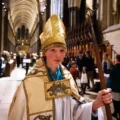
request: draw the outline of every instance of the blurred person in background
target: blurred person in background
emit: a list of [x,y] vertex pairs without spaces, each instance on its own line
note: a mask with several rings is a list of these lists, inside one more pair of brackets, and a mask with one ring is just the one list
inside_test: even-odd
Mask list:
[[76,84],[77,86],[76,79],[79,78],[79,71],[76,64],[76,61],[72,61],[71,64],[70,73],[71,73]]
[[113,64],[111,60],[108,55],[109,54],[105,52],[103,55],[102,67],[105,74],[109,74],[111,70]]
[[26,66],[26,76],[27,74],[30,66],[31,60],[31,58],[29,53],[27,53],[26,58],[27,59]]
[[20,54],[19,56],[19,52],[16,57],[17,68],[18,67],[20,67],[21,59]]
[[[85,52],[85,68],[86,68],[87,76],[88,77],[88,88],[90,89],[91,88],[91,90],[93,90],[94,91],[95,90],[95,84],[94,84],[94,70],[96,69],[94,68],[94,59],[92,58],[90,51],[87,51]],[[92,83],[92,86],[90,86],[90,82]],[[92,87],[92,88],[91,87]]]
[[120,120],[120,55],[119,53],[116,57],[116,64],[112,67],[109,78],[107,80],[107,87],[111,88],[112,90],[112,94],[114,109],[114,113],[112,115],[118,120]]
[[85,67],[85,58],[82,51],[78,51],[79,56],[78,56],[76,60],[77,66],[79,70],[79,78],[81,78],[81,74],[82,74],[83,67]]

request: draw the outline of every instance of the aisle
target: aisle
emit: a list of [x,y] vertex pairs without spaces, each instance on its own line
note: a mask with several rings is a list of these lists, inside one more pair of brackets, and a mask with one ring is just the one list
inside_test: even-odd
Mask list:
[[24,79],[25,75],[25,69],[23,68],[16,68],[10,73],[12,74],[8,77],[4,77],[0,78],[0,80],[20,80],[20,81]]
[[25,76],[25,70],[22,68],[15,68],[12,72],[10,77],[4,77],[0,78],[0,120],[7,120],[8,112],[9,107],[13,97],[15,91],[17,87],[21,82],[23,80]]

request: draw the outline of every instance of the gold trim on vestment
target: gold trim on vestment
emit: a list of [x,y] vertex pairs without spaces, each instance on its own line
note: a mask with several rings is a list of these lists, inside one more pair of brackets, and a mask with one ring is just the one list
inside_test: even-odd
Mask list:
[[[48,88],[50,88],[52,84],[55,82],[51,82],[49,81],[51,81],[49,76],[48,73],[47,67],[43,60],[44,59],[39,60],[39,65],[42,66],[43,69],[41,69],[38,65],[38,63],[35,68],[36,69],[38,69],[38,72],[35,72],[35,75],[34,72],[29,72],[34,74],[31,75],[30,73],[28,76],[27,75],[23,82],[23,87],[25,92],[26,100],[27,120],[30,120],[30,116],[37,115],[39,116],[39,114],[44,114],[46,113],[49,117],[49,114],[47,114],[48,111],[51,111],[53,114],[53,120],[55,120],[55,106],[54,99],[66,96],[71,95],[71,94],[78,99],[80,98],[80,97],[76,90],[75,84],[71,75],[62,65],[60,65],[60,69],[62,73],[63,77],[67,80],[62,80],[54,81],[57,82],[62,83],[66,83],[66,81],[69,83],[65,84],[66,85],[69,87],[70,92],[68,94],[62,95],[58,97],[58,96],[53,97],[52,99],[47,96],[46,95]],[[33,104],[30,102],[32,100],[34,101],[36,101],[36,98],[35,100],[34,99],[30,99],[30,101],[29,100],[29,99],[31,95],[31,94],[36,93],[40,93],[38,90],[43,90],[42,92],[42,94],[44,90],[45,92],[45,94],[41,96],[41,94],[40,95],[38,94],[34,94],[37,95],[42,98],[46,97],[45,102],[41,102],[43,103],[47,103],[48,105],[49,101],[51,101],[49,105],[50,105],[49,108],[47,107],[46,111],[42,111],[42,107],[40,107],[36,109],[36,107],[34,107],[35,104]],[[31,91],[32,86],[34,88],[36,88],[36,90],[34,89],[36,91]],[[37,89],[36,87],[40,86],[39,85],[39,84],[43,86]],[[41,105],[39,106],[44,106],[39,102],[37,103]],[[30,106],[32,107],[33,105],[33,107],[31,110]],[[41,98],[38,99],[41,100]],[[27,86],[27,90],[26,88]],[[62,88],[61,86],[60,88]],[[35,103],[37,102],[33,102]],[[50,87],[47,87],[48,86]],[[51,106],[53,107],[50,107]]]
[[50,81],[50,75],[49,77],[47,66],[43,58],[41,58],[42,61],[46,70],[47,74],[47,76],[50,83],[51,79]]
[[59,80],[51,82],[46,82],[44,83],[45,93],[46,100],[49,100],[62,97],[71,95],[71,88],[69,79],[62,79],[64,80]]
[[[30,102],[29,102],[29,92],[26,91],[29,89],[27,88],[27,90],[26,90],[26,87],[25,84],[28,85],[25,83],[25,81],[27,82],[27,79],[23,82],[24,83],[24,91],[25,91],[25,96],[26,96],[26,112],[27,112],[27,120],[33,120],[34,119],[34,115],[36,117],[36,115],[39,116],[40,118],[41,114],[44,114],[44,117],[46,116],[47,119],[47,116],[51,116],[51,120],[53,120],[52,118],[53,118],[54,113],[53,112],[54,111],[53,108],[52,109],[49,109],[45,111],[38,111],[38,112],[30,113],[30,110],[29,109],[30,109],[30,106],[29,106]],[[48,114],[49,112],[52,113],[52,117],[51,114]],[[39,97],[40,97],[40,94]],[[32,119],[31,119],[32,116]],[[34,79],[33,80],[34,81]],[[42,110],[42,108],[41,109]],[[34,77],[33,77],[34,78]],[[29,78],[28,79],[29,79]],[[31,79],[31,78],[30,78]],[[28,82],[29,83],[29,82]],[[40,92],[39,93],[40,93]],[[43,96],[44,97],[44,96]],[[40,100],[40,99],[39,99]],[[36,104],[37,104],[37,103]],[[46,114],[45,114],[46,113]],[[47,114],[47,115],[46,115]],[[43,116],[43,115],[42,115]]]
[[54,99],[52,99],[53,111],[54,115],[53,113],[53,120],[55,120],[55,104]]
[[43,111],[30,114],[30,117],[32,115],[45,113],[46,112],[50,112],[54,110],[46,110],[48,111]]
[[29,114],[29,110],[28,101],[28,97],[27,93],[24,82],[23,80],[23,86],[26,98],[26,110],[27,116],[27,120],[30,120]]

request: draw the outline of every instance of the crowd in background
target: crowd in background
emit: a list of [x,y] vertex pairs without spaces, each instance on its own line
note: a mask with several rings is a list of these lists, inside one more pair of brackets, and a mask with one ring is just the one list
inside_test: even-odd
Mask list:
[[[81,87],[83,91],[82,90],[83,94],[85,94],[85,90],[87,86],[89,89],[94,90],[95,89],[94,81],[93,80],[94,80],[94,71],[95,71],[95,64],[94,64],[94,60],[91,54],[90,51],[87,51],[83,53],[82,51],[77,52],[80,54],[78,56],[71,56],[71,58],[68,60],[68,63],[67,62],[65,62],[67,60],[67,57],[65,58],[65,61],[63,61],[63,64],[67,67],[68,70],[70,70],[71,74],[73,75],[73,77],[76,80],[77,78],[81,78],[82,77],[82,73],[86,73],[88,79],[87,81],[83,81],[81,82]],[[90,80],[92,84],[92,86],[90,87]],[[66,65],[65,63],[67,63]],[[76,72],[77,71],[77,72]]]
[[[93,57],[91,51],[87,51],[83,52],[82,51],[78,51],[78,56],[73,56],[75,55],[68,57],[67,55],[65,58],[63,62],[63,65],[66,66],[67,69],[70,70],[71,74],[72,74],[74,79],[77,85],[76,79],[79,78],[80,80],[81,91],[82,93],[80,94],[85,94],[86,88],[87,88],[92,91],[96,91],[96,88],[94,79],[99,77],[98,76],[98,71],[97,66]],[[114,63],[112,61],[106,52],[103,54],[102,61],[102,65],[103,71],[106,76],[109,76],[111,70]],[[86,79],[88,80],[85,80]]]
[[[85,93],[86,86],[88,89],[95,90],[94,78],[96,77],[96,69],[95,71],[96,65],[90,51],[87,51],[83,53],[84,52],[80,51],[78,53],[78,56],[67,56],[65,57],[63,62],[62,63],[72,74],[74,79],[81,78],[82,73],[86,73],[88,78],[87,83],[82,82],[84,83],[80,84],[82,85],[84,89],[83,93]],[[4,51],[4,52],[0,54],[0,76],[3,76],[6,64],[7,63],[11,64],[11,63],[15,62],[16,66],[19,68],[21,64],[21,67],[26,69],[26,73],[27,75],[30,65],[32,68],[36,62],[37,59],[41,57],[40,56],[36,54],[29,53],[25,54],[15,53],[10,53],[6,51]],[[104,53],[102,63],[102,67],[105,74],[109,74],[113,64],[109,58],[107,53]],[[91,86],[90,87],[90,82],[93,85]]]
[[[96,72],[95,68],[97,67],[92,56],[90,51],[87,51],[83,53],[84,52],[80,51],[78,52],[78,56],[67,56],[65,57],[63,62],[62,63],[72,74],[74,79],[81,78],[81,76],[83,72],[87,74],[88,81],[86,85],[83,85],[83,86],[87,87],[86,86],[90,89],[90,87],[92,91],[93,90],[95,89],[94,80],[95,76],[96,78]],[[24,54],[16,53],[10,53],[6,51],[4,51],[4,52],[0,54],[0,75],[1,77],[4,71],[4,67],[5,69],[6,63],[12,64],[14,61],[18,68],[19,68],[21,64],[21,66],[26,69],[26,74],[28,73],[29,67],[30,66],[34,66],[34,63],[35,65],[37,59],[41,57],[40,56],[36,54],[28,53]],[[108,59],[108,54],[106,53],[103,54],[102,67],[105,74],[109,74],[113,64],[110,59],[109,57]],[[90,81],[92,85],[91,87],[90,85]]]
[[[98,78],[98,74],[96,72],[97,66],[94,61],[94,60],[90,51],[84,51],[86,52],[79,51],[78,54],[78,56],[66,56],[63,61],[62,63],[71,73],[75,81],[77,87],[79,86],[77,82],[77,78],[79,81],[79,83],[81,87],[79,92],[82,96],[83,95],[86,93],[86,88],[91,91],[96,91],[95,81],[95,78]],[[113,101],[114,108],[115,110],[113,114],[114,117],[118,119],[120,116],[120,86],[119,88],[120,82],[120,57],[119,53],[116,57],[116,64],[115,62],[114,64],[106,52],[105,54],[104,52],[102,60],[102,65],[103,71],[105,75],[108,75],[107,78],[105,77],[106,82],[108,87],[112,89]],[[36,60],[40,58],[41,57],[36,54],[29,54],[31,53],[24,54],[14,53],[4,52],[0,54],[0,77],[4,76],[4,71],[7,63],[11,64],[14,62],[16,65],[18,69],[20,66],[26,70],[26,76],[30,67],[33,67],[36,62]]]
[[36,61],[40,56],[35,53],[34,54],[28,53],[27,54],[13,53],[12,52],[10,53],[6,51],[2,52],[4,53],[0,53],[0,77],[3,77],[7,66],[7,64],[15,64],[15,67],[16,65],[18,69],[20,67],[25,68],[26,72],[27,75],[29,68],[29,67],[33,67],[36,62]]
[[[96,86],[95,83],[95,78],[98,78],[99,80],[99,76],[98,75],[100,74],[92,56],[90,52],[91,51],[87,51],[83,53],[82,51],[78,51],[79,55],[77,56],[72,56],[69,58],[66,56],[63,62],[63,63],[66,67],[71,73],[74,79],[77,86],[79,86],[77,82],[77,81],[79,77],[80,82],[79,83],[81,87],[80,95],[84,95],[86,91],[86,87],[91,91],[95,91]],[[104,74],[106,86],[107,87],[112,89],[113,104],[114,108],[114,113],[111,115],[114,117],[118,120],[120,120],[120,85],[120,54],[117,54],[115,63],[113,62],[106,52],[103,54],[102,61],[102,66]],[[90,84],[91,81],[91,86]]]

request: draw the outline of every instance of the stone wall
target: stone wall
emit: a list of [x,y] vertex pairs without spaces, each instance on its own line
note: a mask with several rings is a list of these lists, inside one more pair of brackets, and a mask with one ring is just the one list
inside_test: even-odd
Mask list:
[[120,53],[120,24],[119,24],[112,26],[107,28],[107,29],[103,31],[103,38],[104,42],[105,40],[109,41],[110,44],[113,45],[113,49],[118,53]]

